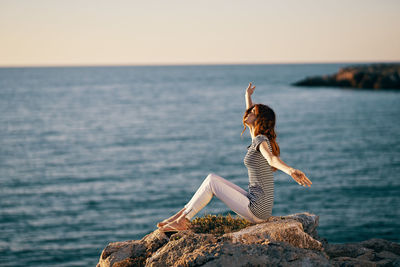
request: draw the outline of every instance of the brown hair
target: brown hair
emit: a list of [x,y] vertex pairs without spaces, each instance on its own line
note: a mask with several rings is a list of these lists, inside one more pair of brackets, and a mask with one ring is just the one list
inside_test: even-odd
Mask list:
[[[254,132],[255,136],[262,134],[266,136],[270,142],[272,149],[272,154],[279,157],[280,153],[280,149],[278,144],[276,140],[275,124],[276,120],[275,112],[268,106],[263,104],[256,104],[246,110],[243,117],[243,122],[244,128],[241,134],[242,135],[245,131],[247,127],[245,123],[245,119],[250,112],[251,112],[254,107],[254,111],[256,118],[254,122]],[[278,170],[271,166],[271,167],[274,172]]]

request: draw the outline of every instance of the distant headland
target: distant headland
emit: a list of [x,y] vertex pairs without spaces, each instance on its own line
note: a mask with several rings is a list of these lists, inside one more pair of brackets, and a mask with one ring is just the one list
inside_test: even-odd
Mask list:
[[335,74],[329,75],[307,77],[304,79],[291,84],[297,86],[322,86],[343,87],[347,87],[365,89],[373,89],[377,90],[382,89],[400,89],[400,63],[375,63],[377,64],[355,65],[342,68]]

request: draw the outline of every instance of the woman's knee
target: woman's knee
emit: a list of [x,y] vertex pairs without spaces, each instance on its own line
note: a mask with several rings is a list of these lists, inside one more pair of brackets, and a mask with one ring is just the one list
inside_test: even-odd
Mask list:
[[213,182],[217,181],[219,178],[219,176],[213,173],[209,173],[207,177],[206,178],[210,183]]

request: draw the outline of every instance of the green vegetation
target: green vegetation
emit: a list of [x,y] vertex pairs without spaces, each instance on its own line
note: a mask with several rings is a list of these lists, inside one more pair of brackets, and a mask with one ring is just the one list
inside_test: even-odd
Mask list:
[[191,229],[196,233],[206,233],[213,234],[217,236],[220,236],[226,233],[237,231],[254,224],[244,219],[237,216],[234,219],[229,213],[227,216],[217,215],[213,215],[209,214],[202,217],[195,218],[191,222]]

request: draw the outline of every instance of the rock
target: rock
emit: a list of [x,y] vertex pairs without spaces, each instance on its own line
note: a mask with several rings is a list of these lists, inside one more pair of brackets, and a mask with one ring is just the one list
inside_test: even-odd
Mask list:
[[[248,245],[241,243],[233,243],[229,241],[219,242],[210,242],[205,244],[200,242],[192,236],[186,236],[180,239],[185,239],[186,242],[172,241],[168,248],[159,252],[147,260],[146,266],[279,266],[302,266],[306,265],[313,266],[329,266],[329,262],[326,256],[321,252],[293,247],[283,242],[271,242],[267,244],[256,244]],[[193,245],[186,248],[181,245],[188,242]]]
[[[270,241],[281,241],[286,242],[296,247],[310,249],[321,250],[323,249],[322,244],[307,233],[304,229],[315,231],[315,223],[318,223],[318,216],[309,216],[310,220],[302,220],[298,221],[295,216],[291,217],[280,217],[285,219],[283,219],[272,221],[268,223],[258,224],[246,228],[237,232],[225,234],[224,236],[231,240],[234,243],[253,244],[266,243]],[[305,225],[305,227],[303,226],[302,221]]]
[[361,242],[361,245],[364,247],[372,249],[378,252],[380,252],[384,250],[387,251],[400,255],[400,245],[396,243],[385,240],[384,239],[372,238],[373,239],[366,240]]
[[317,231],[319,216],[305,212],[286,216],[272,216],[266,222],[250,226],[238,231],[218,236],[212,234],[196,233],[191,230],[183,231],[168,236],[157,229],[140,240],[136,240],[110,243],[102,252],[97,267],[114,266],[124,267],[133,266],[400,266],[400,244],[381,239],[371,239],[357,243],[335,244],[329,244],[326,240],[318,236]]
[[169,241],[169,238],[163,233],[157,230],[147,235],[139,241],[137,240],[118,242],[109,243],[106,247],[102,252],[97,267],[108,266],[121,266],[119,267],[128,266],[139,266],[143,265],[146,259],[161,247]]
[[310,77],[304,79],[293,84],[297,86],[323,86],[346,87],[360,88],[377,89],[400,89],[400,64],[396,63],[389,63],[385,64],[356,65],[341,68],[336,74]]
[[400,266],[400,244],[399,244],[382,239],[373,238],[368,240],[357,243],[333,244],[329,244],[325,246],[325,252],[331,259],[333,266]]

